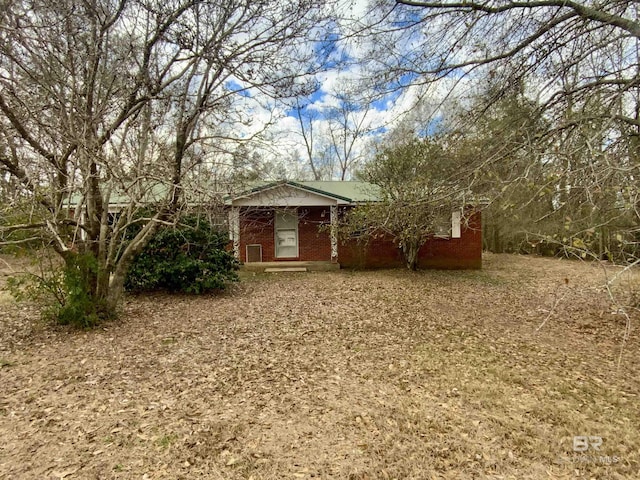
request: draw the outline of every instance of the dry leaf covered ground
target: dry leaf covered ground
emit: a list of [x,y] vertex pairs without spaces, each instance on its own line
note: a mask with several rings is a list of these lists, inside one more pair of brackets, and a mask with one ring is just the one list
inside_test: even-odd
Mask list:
[[[243,282],[224,295],[195,297],[160,294],[129,297],[121,320],[94,331],[80,332],[40,325],[34,307],[15,304],[4,295],[0,300],[0,479],[193,479],[267,479],[324,478],[328,479],[531,478],[640,478],[639,402],[640,350],[636,330],[632,330],[617,368],[625,319],[613,312],[600,288],[602,270],[599,266],[552,259],[492,255],[485,257],[485,269],[476,272],[408,271],[338,272],[246,276]],[[601,437],[600,450],[573,451],[574,436]]]

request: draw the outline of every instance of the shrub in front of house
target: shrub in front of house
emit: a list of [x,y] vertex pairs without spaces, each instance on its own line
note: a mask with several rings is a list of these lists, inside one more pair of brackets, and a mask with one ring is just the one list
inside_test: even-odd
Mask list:
[[130,267],[125,284],[127,290],[137,292],[159,290],[199,294],[225,289],[228,284],[238,280],[237,272],[238,263],[231,253],[225,250],[228,240],[227,233],[213,227],[207,220],[194,215],[182,217],[178,225],[161,227]]

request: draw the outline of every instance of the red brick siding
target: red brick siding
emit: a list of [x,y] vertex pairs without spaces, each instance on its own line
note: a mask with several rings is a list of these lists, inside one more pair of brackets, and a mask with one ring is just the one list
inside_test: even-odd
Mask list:
[[355,240],[340,241],[338,245],[338,261],[342,267],[351,268],[394,268],[403,265],[402,252],[393,242],[391,238],[386,236],[370,239],[366,245]]
[[298,207],[298,235],[299,257],[281,258],[275,258],[275,234],[274,225],[275,209],[260,209],[242,210],[240,217],[240,261],[246,261],[246,245],[262,244],[262,258],[263,262],[282,261],[331,261],[331,253],[330,234],[328,229],[320,229],[322,225],[328,225],[330,217],[329,207]]
[[240,213],[240,261],[246,262],[246,246],[256,244],[262,245],[262,261],[273,261],[274,253],[274,228],[273,224],[274,218],[274,213],[272,209],[254,209],[248,210],[242,209]]
[[[482,249],[481,220],[481,212],[476,212],[470,218],[467,225],[461,228],[461,238],[455,239],[445,239],[435,238],[426,242],[419,252],[419,268],[461,269],[481,269]],[[383,268],[404,267],[405,265],[401,250],[388,235],[372,240],[366,245],[359,244],[354,240],[339,243],[339,251],[338,260],[341,266],[349,268]]]
[[434,239],[426,243],[421,249],[419,253],[419,267],[424,268],[457,269],[469,268],[467,269],[479,269],[482,265],[482,243],[481,220],[481,212],[477,211],[469,219],[466,226],[463,226],[461,232],[461,238],[457,239]]
[[[297,260],[306,261],[331,261],[331,248],[328,224],[330,218],[329,207],[298,207],[298,226],[299,258],[275,259],[274,209],[260,209],[242,210],[240,220],[240,261],[246,261],[246,245],[251,244],[262,244],[262,258],[264,262]],[[462,227],[460,239],[431,239],[419,251],[419,267],[448,269],[481,268],[482,248],[481,221],[481,212],[476,212],[470,218],[467,225]],[[367,245],[362,245],[354,240],[338,243],[338,262],[345,268],[384,268],[405,267],[401,251],[389,236],[371,239]]]
[[298,228],[299,248],[299,260],[306,261],[331,261],[331,246],[329,226],[330,222],[330,211],[329,207],[302,207],[298,208],[299,220]]

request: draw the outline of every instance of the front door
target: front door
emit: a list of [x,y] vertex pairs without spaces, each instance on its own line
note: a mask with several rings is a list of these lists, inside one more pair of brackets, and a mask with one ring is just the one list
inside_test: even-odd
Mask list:
[[298,258],[298,215],[296,209],[285,210],[276,211],[275,216],[275,250],[276,258]]

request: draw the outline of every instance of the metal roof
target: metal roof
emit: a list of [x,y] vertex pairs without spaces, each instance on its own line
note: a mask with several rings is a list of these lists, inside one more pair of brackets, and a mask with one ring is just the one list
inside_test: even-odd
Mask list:
[[227,203],[238,198],[250,196],[269,189],[281,186],[288,185],[306,190],[315,193],[331,197],[351,203],[375,202],[380,199],[378,186],[366,182],[354,181],[278,181],[274,182],[254,182],[251,187],[240,193],[227,197]]

